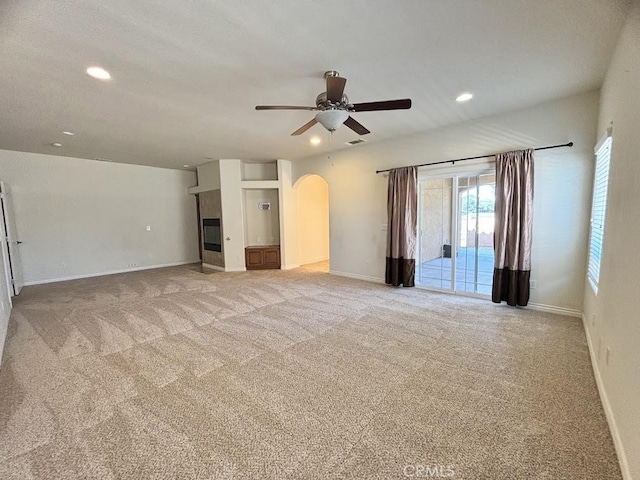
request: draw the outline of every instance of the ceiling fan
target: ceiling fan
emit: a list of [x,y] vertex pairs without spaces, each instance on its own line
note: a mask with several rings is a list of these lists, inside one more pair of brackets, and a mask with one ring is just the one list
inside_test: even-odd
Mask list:
[[292,136],[301,135],[317,123],[321,124],[331,132],[335,131],[342,123],[361,136],[371,132],[349,115],[355,112],[410,109],[412,104],[411,99],[404,99],[350,104],[347,96],[343,93],[347,80],[339,75],[334,69],[323,73],[326,80],[326,91],[319,94],[316,99],[316,106],[277,106],[259,105],[254,108],[258,110],[300,110],[319,111],[313,119],[292,133]]

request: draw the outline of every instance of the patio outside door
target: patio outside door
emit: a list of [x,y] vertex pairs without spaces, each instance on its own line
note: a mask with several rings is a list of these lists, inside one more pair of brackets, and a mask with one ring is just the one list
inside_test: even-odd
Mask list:
[[430,178],[420,182],[418,258],[416,273],[416,280],[418,285],[429,288],[471,295],[490,296],[494,265],[493,244],[495,193],[495,175],[492,173],[472,176],[452,176],[441,178]]

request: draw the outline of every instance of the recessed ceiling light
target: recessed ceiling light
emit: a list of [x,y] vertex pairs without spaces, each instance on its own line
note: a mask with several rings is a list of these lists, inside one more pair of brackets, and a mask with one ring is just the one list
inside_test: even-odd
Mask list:
[[69,136],[74,136],[75,134],[75,133],[68,131],[62,131],[62,134]]
[[190,166],[186,164],[184,164],[183,167],[185,168],[189,168]]
[[62,147],[63,145],[61,143],[55,142],[51,144],[54,147]]
[[472,99],[473,98],[473,94],[468,92],[465,92],[456,97],[456,102],[461,103],[466,102]]
[[86,73],[90,76],[97,79],[102,80],[107,80],[111,79],[111,76],[109,72],[101,67],[97,66],[91,66],[86,69]]
[[321,138],[316,136],[310,138],[310,143],[313,145],[319,145],[321,142]]

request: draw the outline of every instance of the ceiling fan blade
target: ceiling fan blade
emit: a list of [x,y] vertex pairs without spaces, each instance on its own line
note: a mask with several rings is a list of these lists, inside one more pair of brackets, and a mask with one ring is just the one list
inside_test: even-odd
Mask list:
[[257,110],[307,110],[312,111],[317,110],[317,107],[297,106],[289,106],[267,105],[259,105],[254,108]]
[[360,135],[365,135],[371,132],[352,117],[350,115],[344,123],[344,125],[351,129],[355,132]]
[[411,99],[399,99],[397,100],[393,100],[373,102],[359,103],[353,105],[353,111],[357,112],[370,111],[394,110],[403,109],[410,109],[412,104]]
[[326,78],[327,90],[327,98],[330,102],[334,103],[338,103],[342,101],[343,94],[346,83],[346,79],[342,77],[336,76],[329,76]]
[[300,135],[305,132],[317,123],[318,123],[316,119],[314,117],[313,119],[292,133],[291,136],[295,136]]

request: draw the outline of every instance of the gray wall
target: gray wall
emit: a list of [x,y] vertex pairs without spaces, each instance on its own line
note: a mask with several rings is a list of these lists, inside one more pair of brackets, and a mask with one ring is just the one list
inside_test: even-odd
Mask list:
[[[585,289],[585,325],[588,331],[595,360],[596,372],[601,381],[603,399],[623,468],[627,474],[626,478],[640,479],[640,313],[639,279],[640,265],[640,217],[638,210],[640,203],[640,95],[637,90],[640,83],[640,2],[636,1],[622,33],[603,86],[598,131],[598,136],[603,136],[609,124],[613,122],[612,153],[600,283],[596,296],[587,281]],[[608,363],[606,352],[607,346],[610,350]]]
[[187,188],[196,184],[196,174],[192,172],[96,161],[48,155],[0,150],[0,178],[11,186],[18,234],[22,242],[21,249],[25,283],[36,283],[109,273],[129,269],[198,261],[198,247],[195,198],[187,193]]

